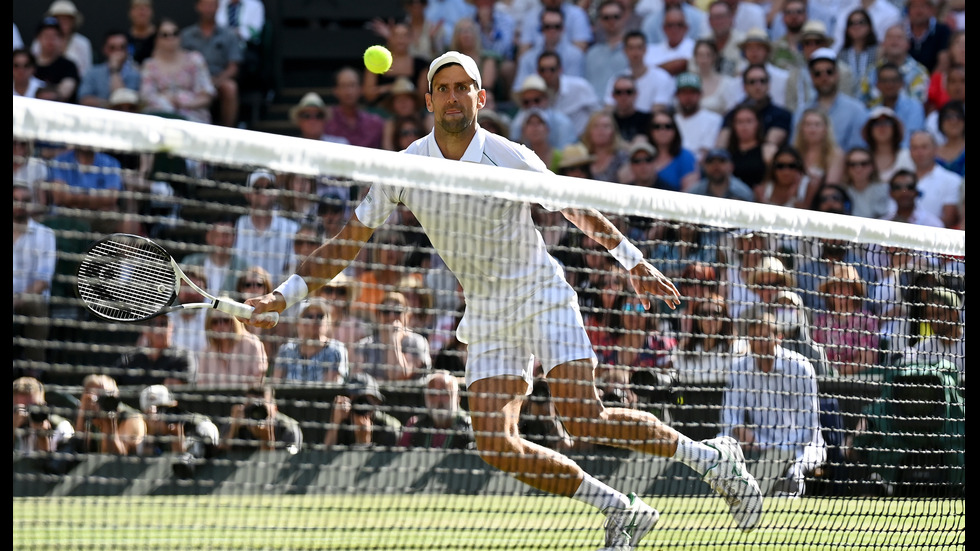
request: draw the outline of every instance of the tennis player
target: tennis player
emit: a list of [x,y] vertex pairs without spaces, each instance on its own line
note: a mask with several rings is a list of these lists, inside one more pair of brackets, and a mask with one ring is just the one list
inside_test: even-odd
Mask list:
[[[585,329],[575,293],[532,222],[530,205],[489,197],[448,194],[379,183],[372,186],[343,229],[313,252],[291,277],[270,294],[246,301],[257,313],[285,310],[339,274],[355,257],[374,232],[402,202],[417,216],[433,245],[460,282],[467,306],[457,331],[458,339],[469,344],[465,378],[477,447],[483,460],[537,489],[586,502],[605,514],[605,550],[632,550],[656,524],[660,514],[632,493],[625,494],[594,478],[562,454],[524,440],[517,430],[522,402],[531,388],[533,360],[539,361],[547,377],[558,412],[571,436],[660,456],[673,457],[695,469],[726,500],[739,527],[751,531],[761,517],[762,497],[758,484],[747,470],[738,444],[730,437],[694,442],[646,412],[622,408],[603,408],[593,380],[597,359]],[[475,165],[489,165],[548,173],[548,169],[530,149],[479,128],[478,112],[487,102],[479,71],[472,58],[452,50],[431,61],[426,108],[435,115],[433,132],[411,144],[403,153],[461,161]],[[681,303],[675,284],[643,259],[641,252],[622,235],[608,219],[594,209],[562,209],[565,217],[604,247],[629,271],[631,283],[648,310],[651,296],[660,296],[672,309]],[[254,321],[254,325],[267,328],[271,323]]]

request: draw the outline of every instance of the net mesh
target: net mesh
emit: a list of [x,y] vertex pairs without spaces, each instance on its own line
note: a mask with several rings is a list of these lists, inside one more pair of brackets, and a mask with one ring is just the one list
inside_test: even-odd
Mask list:
[[[540,364],[520,414],[521,436],[567,455],[592,475],[619,491],[634,492],[663,514],[647,546],[728,548],[734,543],[775,549],[961,547],[965,540],[965,232],[703,197],[456,162],[14,97],[14,163],[44,168],[26,195],[15,184],[14,349],[15,395],[14,548],[386,549],[595,549],[603,542],[602,517],[592,506],[533,489],[495,466],[523,464],[522,481],[541,475],[524,456],[477,449],[473,440],[493,441],[467,413],[474,396],[461,385],[458,415],[443,423],[438,411],[453,398],[429,377],[439,373],[461,382],[470,349],[456,337],[465,302],[458,282],[486,263],[517,271],[494,247],[508,245],[507,236],[487,235],[459,256],[443,257],[434,249],[525,205],[572,289],[595,352],[597,389],[606,407],[651,413],[694,441],[751,432],[761,445],[746,448],[750,467],[768,496],[759,529],[745,535],[735,527],[726,506],[691,467],[675,459],[637,451],[641,422],[620,422],[592,439],[580,419],[555,414],[579,409],[559,396],[569,381],[543,377]],[[296,270],[299,261],[335,232],[376,184],[438,195],[426,210],[450,213],[461,195],[478,196],[481,206],[437,234],[424,232],[415,212],[399,206],[346,269],[308,300],[286,311],[275,330],[243,329],[252,337],[222,338],[220,312],[185,311],[145,324],[110,323],[89,315],[75,295],[75,274],[84,249],[107,233],[122,231],[148,236],[166,248],[200,286],[240,299],[268,292]],[[597,209],[609,217],[680,290],[685,301],[674,311],[655,299],[647,309],[638,301],[627,275],[604,249],[553,211],[536,205]],[[778,353],[758,343],[777,343],[796,367],[765,373],[751,368]],[[17,237],[18,205],[42,228]],[[50,290],[39,295],[26,285],[37,274],[50,277]],[[149,427],[141,442],[126,436],[136,425]],[[573,328],[556,318],[551,337]],[[178,302],[201,300],[183,286]],[[26,378],[43,381],[44,402]],[[500,311],[497,320],[515,319],[527,313]],[[102,389],[118,386],[118,406]],[[79,194],[77,184],[100,188]]]

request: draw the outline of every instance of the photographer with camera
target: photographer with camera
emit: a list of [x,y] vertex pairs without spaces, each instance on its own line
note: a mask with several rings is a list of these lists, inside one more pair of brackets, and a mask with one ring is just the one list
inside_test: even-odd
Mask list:
[[282,413],[278,409],[274,395],[274,389],[270,386],[250,387],[246,392],[244,403],[232,405],[230,422],[223,431],[224,436],[219,449],[235,451],[253,451],[257,448],[262,451],[284,449],[292,454],[298,453],[303,443],[303,435],[298,421]]
[[384,400],[376,380],[366,373],[360,372],[351,376],[348,381],[348,389],[346,395],[339,395],[334,399],[330,423],[327,428],[324,442],[325,446],[355,446],[359,447],[378,446],[392,447],[397,445],[402,431],[402,424],[398,419],[381,410]]
[[21,377],[13,380],[13,443],[15,455],[29,455],[40,452],[43,461],[49,464],[48,452],[64,451],[74,433],[74,429],[69,421],[55,414],[49,412],[45,397],[44,385],[35,377]]
[[165,385],[149,385],[140,392],[140,407],[147,420],[147,437],[142,448],[142,455],[159,456],[170,452],[178,455],[173,467],[174,473],[183,478],[193,477],[197,465],[214,456],[217,449],[219,438],[219,430],[212,420],[206,415],[190,412],[180,407],[172,392]]
[[113,378],[106,375],[91,374],[85,377],[75,426],[77,431],[74,436],[75,448],[79,452],[127,455],[138,453],[147,432],[146,421],[141,413],[120,400],[117,382]]

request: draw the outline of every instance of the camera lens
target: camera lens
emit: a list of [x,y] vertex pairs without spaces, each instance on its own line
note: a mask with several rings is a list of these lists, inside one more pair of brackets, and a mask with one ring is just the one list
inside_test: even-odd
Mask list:
[[116,396],[107,395],[103,395],[98,397],[98,403],[100,408],[103,412],[107,412],[116,411],[120,403],[120,399]]
[[369,414],[374,410],[374,405],[368,397],[363,396],[357,398],[352,401],[352,409],[354,413],[361,415]]
[[29,413],[30,417],[32,423],[42,423],[48,419],[48,413],[42,409],[38,408],[32,408]]
[[254,403],[247,406],[244,413],[246,418],[256,421],[261,421],[266,420],[269,416],[269,412],[264,403],[258,402],[259,403]]

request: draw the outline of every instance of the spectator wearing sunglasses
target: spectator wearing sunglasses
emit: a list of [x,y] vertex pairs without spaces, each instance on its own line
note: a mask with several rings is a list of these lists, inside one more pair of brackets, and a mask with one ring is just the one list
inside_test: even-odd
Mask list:
[[324,298],[314,297],[302,304],[300,312],[295,328],[295,335],[281,346],[276,357],[273,377],[278,381],[313,383],[342,383],[347,377],[349,370],[347,348],[342,342],[333,338],[333,328],[332,309]]
[[406,297],[401,293],[392,291],[385,294],[384,298],[375,313],[375,323],[372,333],[357,343],[356,357],[360,372],[365,373],[380,381],[416,380],[431,368],[431,360],[429,343],[424,336],[409,329],[411,312]]
[[881,219],[916,224],[934,227],[945,227],[941,219],[918,204],[921,193],[918,189],[918,178],[913,171],[901,169],[891,176],[889,183],[890,195],[894,204],[889,213]]
[[836,53],[828,48],[819,48],[810,55],[808,65],[808,73],[816,93],[812,100],[803,103],[797,107],[794,117],[794,128],[799,122],[807,109],[816,108],[825,113],[830,119],[837,142],[844,151],[856,146],[864,145],[861,135],[861,129],[869,114],[868,110],[862,102],[842,92],[840,71]]
[[289,115],[290,122],[296,127],[299,137],[336,143],[348,144],[349,142],[346,138],[325,133],[325,128],[327,113],[326,105],[321,96],[315,92],[309,92],[303,96],[297,104],[290,108]]

